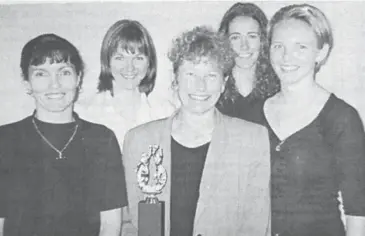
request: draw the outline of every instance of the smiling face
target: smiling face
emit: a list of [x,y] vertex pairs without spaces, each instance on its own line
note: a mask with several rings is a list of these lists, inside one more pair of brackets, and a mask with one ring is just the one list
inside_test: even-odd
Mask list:
[[149,67],[149,62],[147,56],[138,52],[136,49],[135,53],[129,52],[119,47],[115,53],[111,57],[110,62],[110,66],[111,72],[117,86],[122,89],[133,90],[137,88],[141,82],[145,77]]
[[320,50],[317,45],[318,45],[316,34],[308,24],[300,20],[292,19],[280,21],[274,28],[271,41],[270,52],[271,63],[280,80],[282,85],[288,85],[296,83],[303,80],[314,80],[315,66],[316,62],[322,60],[326,54],[328,49],[327,45]]
[[48,58],[45,63],[36,66],[34,65],[29,66],[28,73],[29,71],[29,79],[25,82],[28,89],[32,91],[32,95],[35,99],[37,112],[50,113],[59,112],[72,111],[73,105],[75,99],[80,78],[77,74],[75,68],[72,64],[64,62],[50,64],[50,60]]
[[250,17],[243,16],[239,16],[234,18],[229,25],[228,33],[232,48],[238,55],[235,59],[236,65],[239,67],[248,69],[255,65],[257,61],[260,51],[261,46],[260,41],[260,30],[259,25],[257,21]]
[[189,112],[197,114],[202,114],[207,112],[213,110],[221,94],[224,90],[225,84],[222,69],[217,64],[217,63],[207,58],[201,58],[201,61],[196,62],[184,60],[180,66],[177,73],[178,93],[183,109]]

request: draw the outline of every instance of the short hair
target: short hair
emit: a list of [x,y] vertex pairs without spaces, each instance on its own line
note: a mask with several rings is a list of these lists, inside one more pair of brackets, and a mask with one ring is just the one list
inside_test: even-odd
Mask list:
[[101,64],[101,71],[99,77],[98,92],[110,91],[111,95],[114,96],[113,84],[112,82],[114,79],[111,72],[110,63],[111,56],[117,51],[118,48],[122,48],[128,52],[135,53],[137,52],[142,53],[148,58],[149,64],[146,75],[141,81],[139,85],[139,91],[148,95],[152,92],[155,85],[157,66],[157,60],[155,46],[149,33],[143,25],[137,21],[125,19],[116,22],[109,28],[102,42],[100,58]]
[[326,62],[332,50],[334,42],[332,30],[329,22],[325,15],[322,11],[315,7],[311,5],[307,4],[296,4],[292,5],[289,5],[282,8],[277,11],[272,18],[269,24],[269,43],[271,44],[274,29],[277,24],[284,20],[295,19],[304,22],[310,26],[313,30],[317,38],[317,45],[319,49],[322,49],[325,44],[326,44],[330,47],[326,56],[323,60],[316,64],[315,72],[318,72],[323,64]]
[[[258,23],[260,31],[260,50],[255,71],[255,80],[254,87],[252,91],[253,98],[260,98],[264,99],[273,95],[279,90],[280,84],[278,79],[270,64],[269,57],[269,48],[267,38],[267,28],[268,20],[264,12],[256,5],[252,3],[244,3],[238,2],[231,6],[224,15],[219,26],[219,31],[226,35],[228,38],[230,24],[236,17],[243,16],[252,18]],[[225,90],[221,97],[222,102],[231,100],[233,103],[239,95],[239,93],[235,83],[235,80],[231,74],[227,81]]]
[[29,66],[35,66],[43,64],[48,60],[50,60],[50,63],[68,63],[72,64],[75,68],[77,75],[80,76],[80,81],[79,88],[81,87],[84,73],[84,63],[81,57],[79,52],[75,46],[65,39],[55,34],[43,34],[34,38],[26,43],[22,50],[21,55],[20,68],[21,66],[22,75],[24,80],[27,81],[29,80]]
[[[204,56],[211,60],[215,60],[217,64],[222,70],[223,76],[227,76],[232,69],[234,57],[234,53],[230,46],[228,39],[221,34],[215,31],[207,26],[199,26],[187,31],[183,32],[181,35],[173,40],[172,46],[169,51],[168,56],[173,65],[173,71],[176,76],[177,72],[183,61],[188,61],[199,62]],[[176,77],[175,80],[176,83]]]

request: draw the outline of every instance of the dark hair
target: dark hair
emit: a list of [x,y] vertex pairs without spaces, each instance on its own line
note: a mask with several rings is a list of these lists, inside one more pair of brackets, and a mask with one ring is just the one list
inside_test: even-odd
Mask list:
[[149,32],[137,21],[124,19],[116,22],[109,28],[103,40],[102,44],[100,57],[101,65],[101,71],[99,77],[98,92],[110,91],[111,95],[114,95],[113,85],[112,81],[114,79],[111,73],[110,64],[110,59],[117,49],[121,48],[129,52],[134,53],[137,51],[146,55],[149,61],[149,67],[147,70],[146,76],[142,79],[139,85],[139,91],[147,95],[152,92],[155,85],[157,65],[156,50]]
[[47,59],[50,60],[50,63],[59,63],[63,62],[72,64],[74,66],[78,76],[80,76],[80,81],[79,88],[81,87],[83,79],[84,71],[84,64],[79,52],[75,46],[65,39],[57,35],[53,34],[43,34],[33,39],[26,43],[22,50],[21,55],[21,60],[20,65],[22,73],[24,80],[29,81],[29,66],[35,66],[40,65],[45,63]]
[[299,20],[309,25],[313,30],[317,38],[318,48],[321,50],[326,43],[329,47],[329,49],[326,56],[323,59],[323,60],[316,64],[315,69],[315,74],[319,71],[321,67],[327,60],[332,50],[334,42],[332,30],[330,24],[328,20],[322,11],[315,7],[311,5],[307,4],[296,4],[292,5],[289,5],[282,8],[277,11],[272,18],[269,25],[269,43],[271,44],[272,37],[274,28],[278,23],[284,20],[293,19]]
[[[256,98],[260,98],[264,99],[273,95],[279,90],[280,85],[279,80],[271,66],[269,59],[269,48],[267,38],[267,30],[266,30],[268,22],[266,15],[258,6],[252,3],[244,3],[238,2],[231,6],[231,8],[224,14],[218,30],[228,37],[230,23],[237,17],[241,16],[250,17],[258,23],[260,30],[260,41],[261,47],[257,61],[255,76],[255,83],[251,94]],[[231,74],[227,81],[225,89],[220,99],[223,102],[231,100],[233,102],[239,95],[235,82],[235,80]]]

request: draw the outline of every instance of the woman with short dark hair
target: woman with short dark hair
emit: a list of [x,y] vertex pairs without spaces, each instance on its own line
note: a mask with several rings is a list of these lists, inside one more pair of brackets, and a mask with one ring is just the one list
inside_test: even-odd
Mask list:
[[41,236],[58,235],[79,236],[102,235],[115,236],[119,235],[122,215],[121,208],[127,205],[126,187],[120,149],[114,133],[104,126],[88,122],[80,118],[73,110],[74,104],[80,89],[84,72],[84,64],[78,51],[69,41],[54,34],[43,34],[29,41],[24,47],[21,54],[21,69],[28,94],[34,98],[36,107],[34,113],[20,121],[6,125],[0,127],[0,222],[2,235],[7,236],[17,235],[22,236],[37,235]]

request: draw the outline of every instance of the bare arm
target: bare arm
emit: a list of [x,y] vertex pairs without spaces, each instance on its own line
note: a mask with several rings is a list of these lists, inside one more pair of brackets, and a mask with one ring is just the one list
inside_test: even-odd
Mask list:
[[5,219],[4,218],[0,218],[0,236],[3,236],[4,224]]
[[121,231],[122,215],[121,208],[116,208],[118,209],[114,209],[100,212],[100,231],[99,236],[119,236]]
[[346,236],[361,236],[365,235],[365,217],[361,216],[346,216],[346,223],[347,227]]

